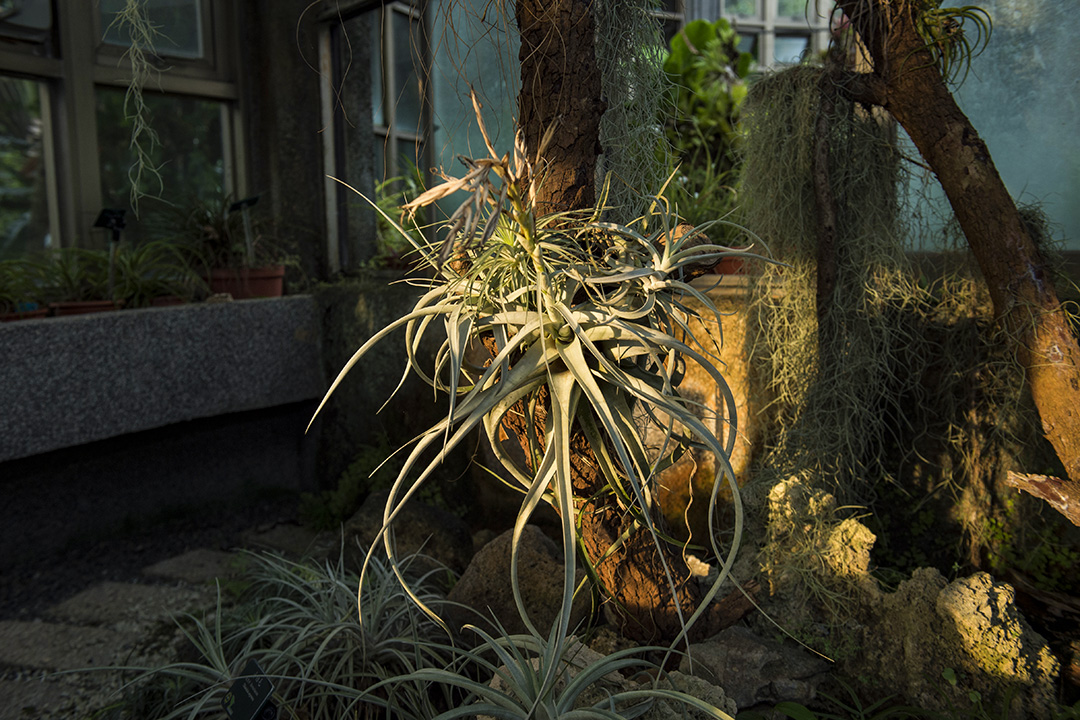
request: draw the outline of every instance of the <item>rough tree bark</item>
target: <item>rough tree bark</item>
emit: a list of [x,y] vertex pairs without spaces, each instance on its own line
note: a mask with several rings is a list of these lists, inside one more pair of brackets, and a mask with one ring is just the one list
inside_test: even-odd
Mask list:
[[848,79],[847,88],[857,99],[883,106],[904,128],[938,178],[987,283],[998,319],[1016,348],[1041,419],[1043,433],[1051,443],[1069,478],[1057,484],[1055,509],[1080,526],[1080,348],[1061,307],[1043,257],[1027,230],[982,140],[955,101],[916,25],[921,2],[917,0],[838,0],[871,55],[873,69],[870,74]]
[[543,136],[550,128],[554,134],[543,155],[543,179],[537,195],[537,210],[542,214],[564,210],[592,207],[595,199],[595,164],[600,151],[599,126],[606,105],[601,98],[601,74],[595,58],[594,24],[591,0],[517,0],[515,6],[521,42],[520,48],[521,88],[518,99],[519,121],[530,156],[534,157]]
[[[592,207],[595,202],[595,164],[600,151],[599,124],[606,105],[601,98],[600,74],[595,57],[592,0],[517,0],[515,7],[521,38],[520,58],[522,85],[519,97],[519,122],[530,158],[535,156],[546,133],[553,133],[541,160],[543,179],[537,195],[536,211],[541,214]],[[691,577],[676,545],[656,546],[647,530],[633,528],[633,519],[623,515],[610,493],[598,492],[606,485],[583,433],[575,426],[572,438],[572,472],[582,544],[603,585],[610,611],[624,637],[643,643],[673,642],[704,595],[696,580]],[[740,595],[714,605],[692,631],[691,640],[706,636],[737,620],[749,607]],[[528,441],[524,412],[511,413],[503,425],[524,449]],[[534,427],[542,428],[547,398],[542,396]],[[665,561],[674,578],[674,594],[663,569]]]

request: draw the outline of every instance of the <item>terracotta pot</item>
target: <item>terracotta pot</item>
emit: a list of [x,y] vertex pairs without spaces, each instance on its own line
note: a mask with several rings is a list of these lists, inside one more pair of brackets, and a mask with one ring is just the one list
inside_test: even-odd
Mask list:
[[[747,259],[740,256],[731,256],[722,258],[713,266],[712,273],[717,275],[738,274],[745,274],[747,271]],[[743,248],[731,248],[735,251]]]
[[158,307],[173,306],[185,304],[186,301],[181,297],[174,295],[165,295],[151,298],[150,303],[150,307]]
[[14,312],[4,313],[0,314],[0,322],[6,322],[29,319],[42,318],[47,317],[49,312],[48,308],[38,308],[38,309]]
[[216,268],[211,270],[208,282],[211,292],[215,294],[228,293],[235,299],[242,299],[268,297],[280,297],[283,293],[284,265],[257,268]]
[[122,304],[111,300],[90,300],[86,301],[66,301],[50,303],[49,308],[54,316],[64,316],[85,314],[103,312],[107,312],[121,309]]

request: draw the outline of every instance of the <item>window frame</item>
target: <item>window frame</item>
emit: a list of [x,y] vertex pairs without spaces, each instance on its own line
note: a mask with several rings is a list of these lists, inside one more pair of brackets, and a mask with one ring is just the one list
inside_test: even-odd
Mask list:
[[776,35],[809,37],[808,49],[814,53],[826,50],[830,37],[830,7],[834,4],[833,0],[809,0],[810,7],[802,18],[779,15],[777,0],[755,0],[756,13],[754,17],[741,16],[727,11],[727,6],[733,0],[675,0],[669,4],[675,6],[649,12],[659,20],[681,19],[683,24],[700,18],[712,22],[721,17],[730,21],[734,29],[743,37],[753,36],[756,40],[758,49],[757,65],[761,68],[775,68],[786,64],[775,61]]
[[[432,61],[429,39],[431,34],[431,4],[425,0],[344,0],[320,16],[319,49],[323,128],[323,160],[326,173],[325,189],[326,245],[327,266],[330,273],[351,270],[358,260],[366,259],[375,247],[375,238],[357,238],[356,216],[346,208],[353,190],[337,181],[348,172],[346,127],[354,127],[360,123],[370,123],[369,151],[374,162],[378,152],[383,160],[372,165],[372,186],[355,188],[373,199],[375,188],[383,179],[401,175],[396,150],[399,141],[423,145],[418,164],[424,174],[426,186],[430,186],[434,133],[433,90],[428,76]],[[342,59],[349,42],[344,38],[345,24],[364,15],[373,15],[372,21],[378,23],[379,46],[371,48],[372,57],[378,56],[382,73],[383,123],[376,124],[373,117],[349,119],[342,109],[343,96],[340,86],[346,71],[363,73],[370,79],[372,68],[355,66],[350,57],[346,63]],[[410,17],[410,53],[415,64],[419,59],[420,106],[420,126],[418,132],[397,127],[394,104],[386,90],[397,85],[392,60],[396,49],[391,17],[394,12]],[[417,21],[418,32],[414,37],[412,21]],[[383,169],[382,177],[377,177],[379,163]]]
[[[132,74],[121,47],[104,43],[98,4],[89,2],[54,2],[52,8],[55,56],[37,55],[32,44],[22,43],[0,48],[0,74],[40,81],[45,91],[41,102],[45,137],[45,154],[51,247],[105,245],[107,232],[92,227],[102,205],[96,92],[101,87],[127,88]],[[240,100],[241,95],[235,55],[228,42],[236,25],[232,3],[225,0],[199,0],[203,9],[203,31],[211,33],[203,40],[208,59],[164,58],[162,71],[145,92],[222,102],[222,146],[225,190],[242,196],[246,190],[246,168]]]

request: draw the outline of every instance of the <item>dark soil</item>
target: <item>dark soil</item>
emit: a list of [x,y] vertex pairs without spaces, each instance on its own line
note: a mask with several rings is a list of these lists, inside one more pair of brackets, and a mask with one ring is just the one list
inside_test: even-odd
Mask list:
[[0,572],[0,620],[28,619],[40,616],[45,609],[103,581],[128,582],[147,578],[140,573],[143,569],[158,562],[198,548],[229,550],[238,547],[245,532],[256,528],[296,519],[297,498],[288,496],[254,501],[241,506],[189,512],[142,527],[124,530],[113,535],[73,544],[65,550],[47,557],[17,562]]

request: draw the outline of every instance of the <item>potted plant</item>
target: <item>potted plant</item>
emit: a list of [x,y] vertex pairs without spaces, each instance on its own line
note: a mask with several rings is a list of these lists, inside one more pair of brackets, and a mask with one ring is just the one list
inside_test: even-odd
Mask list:
[[41,276],[35,264],[22,259],[10,259],[0,261],[0,322],[45,317],[49,310],[40,304],[41,292]]
[[118,302],[110,285],[110,261],[109,252],[104,250],[70,247],[51,251],[42,260],[34,263],[42,279],[43,296],[49,300],[49,307],[53,315],[59,316],[81,314],[119,309],[123,305],[122,301]]
[[171,241],[163,240],[154,240],[132,246],[120,245],[114,259],[116,280],[116,296],[123,299],[125,307],[143,307],[179,304],[205,294],[207,282],[186,262],[181,248]]
[[425,242],[424,234],[414,225],[406,229],[407,236],[403,237],[396,226],[386,219],[401,213],[401,207],[424,192],[424,177],[415,164],[410,164],[406,174],[384,180],[376,185],[375,202],[378,212],[376,216],[376,252],[369,262],[373,267],[406,270],[412,269],[418,257],[414,247]]
[[283,294],[285,267],[291,260],[268,233],[265,221],[255,217],[251,209],[255,199],[234,202],[230,195],[224,194],[209,199],[195,198],[183,206],[165,206],[153,224],[160,224],[163,231],[180,246],[190,266],[205,278],[211,293],[229,293],[236,299],[259,297],[276,297]]

